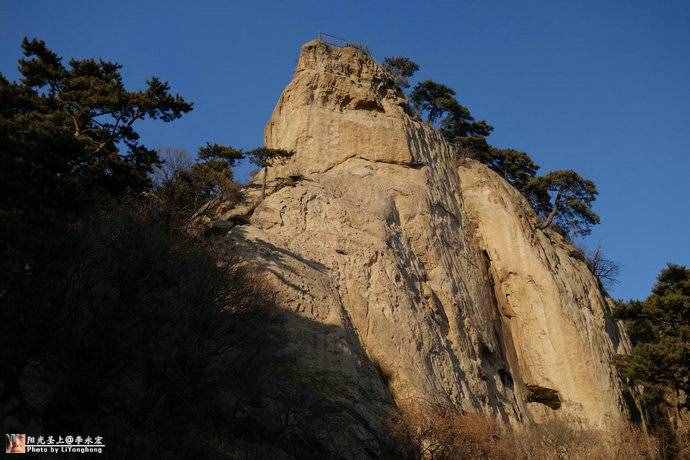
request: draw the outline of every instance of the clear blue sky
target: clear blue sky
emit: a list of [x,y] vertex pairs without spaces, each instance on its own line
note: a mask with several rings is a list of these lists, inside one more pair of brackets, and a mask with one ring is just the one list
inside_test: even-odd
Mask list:
[[646,296],[657,272],[668,260],[690,265],[690,4],[687,0],[655,2],[643,1],[404,2],[312,1],[269,2],[209,1],[0,1],[0,71],[14,80],[21,38],[25,35],[41,37],[63,57],[108,57],[123,64],[127,82],[136,88],[152,73],[170,81],[175,89],[196,104],[194,112],[171,125],[143,127],[144,140],[151,146],[178,146],[193,151],[207,140],[247,148],[261,144],[264,125],[284,85],[289,81],[299,45],[322,31],[367,44],[377,58],[397,53],[411,57],[422,66],[420,78],[432,78],[456,88],[463,103],[496,127],[490,142],[529,152],[544,169],[574,168],[599,184],[600,195],[596,208],[604,221],[587,240],[587,244],[601,243],[622,268],[620,284],[612,293],[623,298]]

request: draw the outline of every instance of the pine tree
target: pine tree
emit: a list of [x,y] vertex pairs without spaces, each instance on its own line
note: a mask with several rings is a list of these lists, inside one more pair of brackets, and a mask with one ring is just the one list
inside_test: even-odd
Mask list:
[[162,149],[161,154],[163,164],[157,168],[155,185],[150,196],[155,197],[162,211],[160,217],[165,219],[168,224],[176,228],[186,228],[200,210],[212,201],[221,200],[228,205],[241,201],[241,189],[233,177],[233,165],[244,157],[241,150],[224,145],[208,143],[198,149],[196,162],[192,161],[187,153],[178,149]]
[[143,90],[128,90],[123,83],[120,65],[109,61],[90,59],[71,59],[67,64],[41,40],[25,38],[21,44],[24,56],[19,62],[21,81],[10,82],[0,74],[0,134],[2,138],[0,180],[6,187],[0,202],[0,210],[4,212],[24,212],[16,208],[24,203],[29,208],[41,207],[46,211],[77,211],[80,206],[105,196],[118,196],[127,191],[140,191],[150,184],[149,174],[158,162],[157,152],[141,144],[136,124],[146,119],[170,122],[192,110],[192,105],[180,96],[171,94],[169,85],[156,77],[149,78]]
[[460,138],[469,137],[486,137],[490,135],[494,128],[484,120],[476,121],[468,108],[462,105],[455,100],[446,107],[447,113],[441,123],[441,131],[444,136],[449,142],[453,142]]
[[264,147],[260,147],[249,152],[248,156],[251,162],[263,170],[262,197],[263,199],[265,196],[266,185],[268,169],[269,167],[283,162],[293,155],[295,152],[282,149],[277,149]]
[[235,199],[239,197],[239,191],[233,176],[233,168],[236,162],[244,158],[244,155],[242,151],[226,145],[208,143],[200,148],[197,155],[200,161],[192,166],[189,171],[195,184],[198,186],[200,196],[204,199],[209,200],[218,197],[227,200]]
[[0,281],[0,291],[8,293],[6,285],[30,283],[32,271],[49,252],[50,238],[76,224],[90,210],[109,201],[121,200],[126,194],[141,192],[151,186],[150,173],[159,162],[157,152],[142,144],[137,128],[139,122],[146,119],[170,122],[192,110],[192,105],[180,96],[171,94],[169,85],[153,76],[142,90],[128,90],[123,83],[120,65],[110,61],[91,59],[70,59],[67,64],[41,40],[25,38],[21,45],[24,57],[19,60],[20,79],[13,83],[0,74],[0,182],[3,188],[0,198],[0,270],[5,276]]
[[401,56],[386,57],[383,62],[383,66],[391,75],[395,83],[401,88],[407,88],[410,86],[409,79],[419,70],[419,66],[409,58]]
[[416,84],[409,97],[419,112],[426,115],[426,118],[429,123],[433,124],[443,116],[455,102],[455,91],[445,85],[430,80],[426,80]]
[[527,189],[530,183],[536,175],[539,167],[527,154],[521,151],[513,149],[502,149],[490,147],[485,157],[478,159],[484,163],[503,177],[507,181],[517,189],[524,193]]
[[435,126],[437,122],[442,134],[450,142],[455,142],[459,139],[466,137],[487,137],[494,129],[485,121],[476,121],[468,108],[458,102],[455,91],[447,86],[430,80],[426,80],[416,84],[409,97],[419,113],[425,115],[428,122]]
[[530,180],[526,188],[525,193],[538,215],[542,218],[541,230],[555,224],[567,234],[580,235],[588,235],[591,231],[591,227],[599,223],[600,219],[591,207],[598,194],[596,186],[593,181],[583,178],[573,170],[557,170]]
[[636,300],[618,303],[615,313],[618,318],[624,320],[633,345],[632,354],[619,357],[619,366],[623,376],[633,385],[642,385],[647,401],[655,401],[671,407],[675,414],[675,420],[678,421],[678,413],[681,408],[690,409],[690,268],[681,265],[669,264],[660,273],[650,295],[643,301]]

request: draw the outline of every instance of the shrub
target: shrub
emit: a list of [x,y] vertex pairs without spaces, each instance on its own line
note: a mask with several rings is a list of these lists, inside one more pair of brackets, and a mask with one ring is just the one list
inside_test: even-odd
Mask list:
[[[240,187],[233,179],[232,169],[233,163],[242,155],[232,148],[232,158],[220,155],[210,156],[203,146],[199,153],[201,161],[195,162],[191,161],[187,153],[183,151],[172,149],[166,149],[161,152],[162,163],[154,172],[154,188],[147,194],[157,201],[157,209],[160,213],[161,218],[165,219],[167,224],[182,229],[189,225],[190,221],[203,206],[214,200],[222,200],[230,207],[243,199]],[[213,145],[223,149],[230,149],[229,147]]]
[[638,427],[627,424],[612,424],[604,430],[590,428],[577,419],[567,418],[552,418],[539,423],[513,427],[498,424],[494,419],[483,415],[463,412],[457,409],[431,404],[415,404],[402,410],[400,415],[391,422],[391,429],[399,441],[407,447],[406,452],[410,458],[454,459],[459,458],[504,459],[554,459],[558,458],[631,459],[658,458],[660,454],[658,442],[654,438],[645,436]]
[[398,416],[391,420],[390,426],[393,433],[405,450],[410,458],[429,458],[442,459],[465,458],[486,458],[493,450],[493,445],[497,437],[498,427],[492,420],[477,414],[466,414],[457,409],[435,404],[412,404],[403,408]]

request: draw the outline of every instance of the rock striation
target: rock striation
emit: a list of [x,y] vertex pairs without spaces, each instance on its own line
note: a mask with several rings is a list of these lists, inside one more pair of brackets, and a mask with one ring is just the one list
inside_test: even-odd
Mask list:
[[325,392],[343,414],[338,429],[321,433],[333,450],[356,457],[381,455],[387,446],[386,422],[397,409],[421,402],[487,414],[512,425],[554,416],[577,417],[592,425],[604,425],[626,416],[626,403],[611,360],[628,345],[620,326],[608,318],[609,305],[596,280],[568,242],[555,232],[538,230],[537,219],[521,195],[498,175],[473,159],[458,160],[440,134],[409,111],[404,95],[390,81],[384,70],[362,51],[351,47],[333,47],[315,39],[302,47],[293,79],[283,92],[265,129],[265,145],[297,152],[286,164],[269,168],[267,196],[259,195],[261,174],[245,190],[251,206],[215,210],[215,221],[223,231],[222,242],[238,254],[271,286],[288,316],[286,352],[295,354],[298,364],[327,373],[331,382]]

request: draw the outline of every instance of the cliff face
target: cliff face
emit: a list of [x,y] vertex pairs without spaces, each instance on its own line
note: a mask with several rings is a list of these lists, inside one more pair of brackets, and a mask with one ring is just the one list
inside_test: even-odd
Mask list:
[[585,263],[570,255],[574,249],[557,234],[536,229],[536,219],[520,194],[495,173],[475,161],[455,159],[448,144],[433,129],[408,114],[403,96],[387,82],[381,67],[355,48],[334,48],[313,40],[303,46],[293,79],[282,94],[265,131],[266,146],[297,151],[285,165],[269,169],[267,195],[261,200],[258,184],[262,175],[247,190],[250,200],[261,201],[253,210],[219,210],[218,220],[236,222],[237,213],[248,213],[245,220],[228,231],[223,240],[248,260],[277,293],[280,304],[289,312],[287,353],[294,353],[298,364],[330,375],[326,396],[343,409],[339,429],[318,428],[330,442],[353,455],[377,455],[386,443],[385,424],[395,407],[421,402],[434,403],[492,415],[505,423],[518,424],[552,415],[576,416],[596,426],[624,417],[626,411],[611,357],[627,343],[618,326],[606,318],[607,303]]

